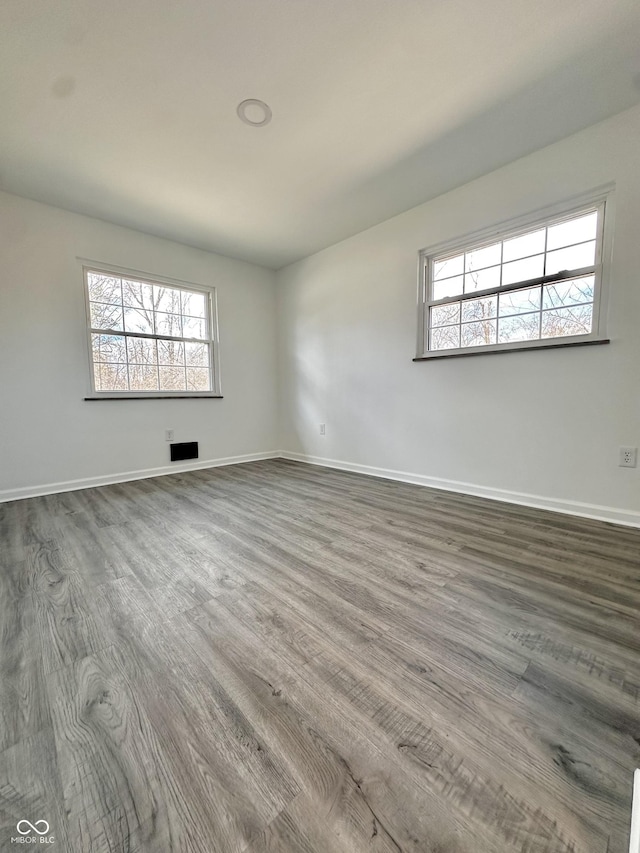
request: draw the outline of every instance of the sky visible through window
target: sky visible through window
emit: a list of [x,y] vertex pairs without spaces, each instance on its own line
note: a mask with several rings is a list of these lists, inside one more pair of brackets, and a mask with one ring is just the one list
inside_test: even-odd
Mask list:
[[[455,349],[590,334],[593,324],[596,242],[598,227],[598,210],[547,226],[541,226],[522,234],[448,257],[433,259],[431,271],[431,303],[446,300],[429,308],[429,350]],[[568,277],[513,290],[514,285],[566,272]],[[475,291],[493,291],[473,298]],[[580,272],[574,277],[569,277],[572,272]]]
[[211,382],[208,298],[206,293],[161,285],[89,270],[86,275],[89,298],[92,356],[96,392],[211,392]]

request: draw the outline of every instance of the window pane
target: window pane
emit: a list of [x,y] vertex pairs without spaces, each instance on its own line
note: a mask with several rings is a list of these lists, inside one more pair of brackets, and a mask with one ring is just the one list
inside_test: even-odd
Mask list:
[[501,243],[497,243],[492,245],[469,252],[465,253],[465,271],[467,272],[493,266],[501,263]]
[[184,367],[173,366],[173,367],[159,367],[160,389],[168,391],[182,391],[186,390],[185,371]]
[[505,285],[542,277],[544,269],[544,255],[541,254],[528,258],[507,263],[503,265],[502,284]]
[[492,318],[496,316],[497,300],[497,295],[488,297],[466,301],[462,303],[462,321],[468,321],[483,320],[488,318]]
[[154,285],[153,290],[154,307],[156,311],[172,314],[181,314],[181,291],[173,288]]
[[156,340],[152,339],[127,337],[127,348],[128,360],[130,364],[157,364]]
[[567,248],[554,251],[547,254],[546,268],[546,274],[549,275],[566,270],[573,270],[591,266],[595,263],[595,241],[589,242]]
[[532,314],[525,314],[502,318],[499,321],[499,343],[514,342],[538,339],[540,330],[540,313],[534,313]]
[[210,385],[210,373],[208,369],[190,367],[186,369],[187,383],[187,390],[192,391],[207,391],[211,390]]
[[158,368],[155,366],[129,365],[129,372],[130,390],[155,391],[159,390],[158,383]]
[[481,322],[475,322],[461,325],[461,343],[463,347],[488,345],[496,343],[496,320],[489,320]]
[[[185,392],[188,386],[191,391],[210,391],[212,387],[210,334],[214,320],[210,313],[211,301],[207,292],[127,277],[92,270],[85,273],[90,317],[92,368],[95,390],[102,391],[161,392],[166,391]],[[461,272],[463,264],[461,254],[459,264]],[[463,276],[459,276],[461,289]]]
[[187,365],[197,367],[209,367],[209,345],[205,343],[185,343],[186,353],[186,361]]
[[431,318],[430,323],[431,327],[435,327],[454,324],[460,322],[460,302],[455,302],[431,308]]
[[465,273],[465,293],[471,292],[477,290],[496,288],[500,285],[500,266],[477,271]]
[[122,303],[121,280],[117,277],[102,274],[94,272],[87,272],[87,279],[89,294],[90,301],[102,302],[117,305]]
[[121,307],[107,304],[90,302],[91,324],[92,328],[122,330],[123,326],[123,322],[122,318],[123,312]]
[[192,292],[182,291],[181,298],[181,314],[188,315],[193,317],[206,318],[206,299],[205,294]]
[[513,291],[499,294],[499,316],[503,316],[529,312],[540,309],[541,287],[536,285],[536,287]]
[[463,272],[464,255],[463,254],[451,258],[440,261],[434,262],[433,267],[433,277],[434,281],[445,278],[461,275]]
[[587,277],[571,280],[560,281],[544,286],[543,291],[543,308],[546,309],[593,301],[594,297],[594,276],[587,276]]
[[546,338],[587,334],[591,332],[592,324],[593,304],[560,309],[549,310],[542,313],[542,337]]
[[147,334],[154,334],[153,321],[153,313],[147,310],[128,307],[124,307],[124,325],[125,331],[132,332],[137,332]]
[[177,341],[168,341],[158,340],[158,360],[159,364],[169,366],[184,366],[185,358],[185,344]]
[[545,246],[545,228],[504,241],[503,243],[503,261],[506,262],[522,258],[544,252]]
[[547,251],[577,243],[595,239],[597,231],[597,222],[598,214],[595,210],[594,212],[550,227],[548,228],[547,247]]
[[453,277],[442,281],[434,281],[432,286],[433,294],[433,299],[437,300],[451,296],[455,296],[463,293],[463,276]]
[[94,335],[92,337],[92,349],[94,362],[115,362],[126,363],[126,353],[125,338],[120,336],[108,335]]
[[204,319],[189,317],[184,317],[183,320],[184,326],[184,330],[183,334],[185,338],[205,339],[207,337],[206,330],[206,323]]
[[183,335],[182,328],[182,320],[181,316],[176,314],[157,313],[155,314],[156,324],[156,334],[179,337]]
[[97,391],[128,391],[127,370],[126,365],[122,364],[97,364],[94,368],[95,383]]
[[124,279],[122,283],[123,305],[130,307],[144,309],[149,312],[153,310],[153,286],[135,281],[131,281]]
[[454,348],[459,348],[460,344],[460,326],[456,325],[434,329],[430,331],[430,350],[440,350]]
[[534,342],[551,338],[580,337],[591,334],[597,310],[596,259],[599,255],[602,235],[602,209],[595,210],[587,208],[581,212],[565,215],[564,220],[549,218],[548,222],[529,226],[529,230],[517,232],[489,245],[475,247],[469,240],[469,247],[448,258],[442,254],[435,260],[425,257],[426,271],[430,273],[428,298],[429,350],[447,350],[488,346],[501,344]]

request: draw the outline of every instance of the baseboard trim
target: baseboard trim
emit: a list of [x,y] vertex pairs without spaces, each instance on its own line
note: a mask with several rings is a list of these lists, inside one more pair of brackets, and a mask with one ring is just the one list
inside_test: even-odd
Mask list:
[[119,483],[203,469],[239,464],[276,458],[280,456],[280,452],[272,451],[227,457],[210,460],[201,460],[191,463],[175,464],[159,467],[79,479],[47,484],[0,491],[0,503],[16,500]]
[[636,769],[634,773],[634,780],[632,800],[632,812],[630,838],[629,853],[640,853],[640,769]]
[[481,486],[474,484],[348,462],[285,451],[281,451],[279,457],[289,460],[356,473],[449,491],[571,515],[633,527],[640,527],[640,513],[624,509],[597,505]]
[[196,470],[232,465],[278,458],[319,466],[454,492],[602,521],[640,528],[640,513],[619,508],[591,504],[481,486],[474,484],[338,460],[285,451],[266,452],[240,455],[120,473],[0,491],[0,503],[64,492],[78,490]]

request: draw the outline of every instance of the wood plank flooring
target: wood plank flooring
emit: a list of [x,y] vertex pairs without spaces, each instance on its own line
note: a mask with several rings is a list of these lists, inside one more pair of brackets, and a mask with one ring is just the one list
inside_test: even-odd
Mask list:
[[47,820],[58,853],[450,853],[627,853],[633,769],[640,764],[640,531],[279,460],[272,460],[0,504],[0,850],[18,849],[16,823]]

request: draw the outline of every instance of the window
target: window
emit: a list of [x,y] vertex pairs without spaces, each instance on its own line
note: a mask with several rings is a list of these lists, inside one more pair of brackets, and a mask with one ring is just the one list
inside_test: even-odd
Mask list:
[[144,278],[131,274],[84,266],[84,274],[87,303],[92,389],[92,397],[219,396],[213,291],[195,286]]
[[507,349],[518,349],[603,340],[600,318],[605,201],[602,197],[571,211],[539,219],[519,227],[495,231],[492,235],[457,246],[421,252],[419,358],[468,354]]

